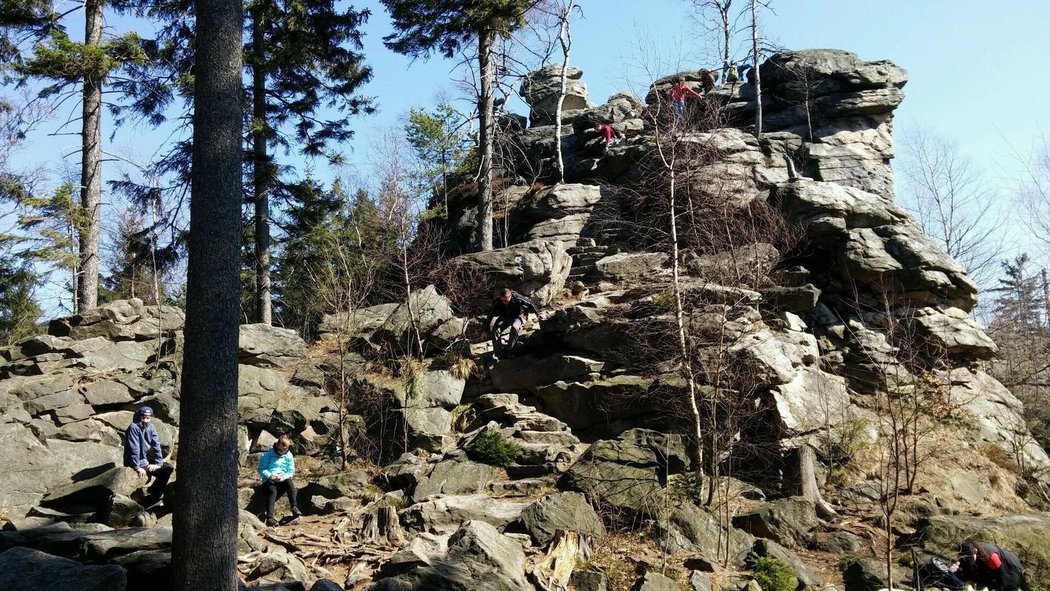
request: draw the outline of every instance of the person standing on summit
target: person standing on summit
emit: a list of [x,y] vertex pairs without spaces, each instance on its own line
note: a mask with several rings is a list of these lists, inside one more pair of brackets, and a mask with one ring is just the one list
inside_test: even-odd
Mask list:
[[[525,317],[530,312],[536,315],[538,319],[542,321],[542,316],[537,306],[528,298],[508,288],[503,288],[500,292],[500,296],[494,300],[484,324],[485,330],[491,333],[493,348],[493,359],[498,360],[504,352],[501,335],[503,330],[510,329],[509,339],[505,351],[512,351],[517,341],[519,333]],[[494,317],[496,322],[492,324]]]
[[683,118],[685,113],[685,99],[687,95],[691,95],[699,99],[704,99],[703,94],[698,93],[688,86],[684,76],[679,76],[677,82],[668,92],[668,98],[672,108],[676,113],[678,118]]

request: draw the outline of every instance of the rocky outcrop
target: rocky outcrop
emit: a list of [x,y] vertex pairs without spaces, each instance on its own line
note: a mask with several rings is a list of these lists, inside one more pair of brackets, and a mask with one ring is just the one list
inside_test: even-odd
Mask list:
[[495,591],[531,591],[535,588],[526,581],[524,575],[525,555],[519,543],[501,534],[492,526],[482,521],[468,521],[449,538],[447,555],[399,576],[385,579],[369,587],[370,591],[406,591],[412,589],[447,589],[452,590],[485,589]]
[[73,560],[53,556],[36,550],[15,547],[0,553],[0,588],[10,591],[26,591],[44,589],[59,589],[71,591],[124,591],[127,584],[127,577],[125,569],[117,565],[95,565],[85,566]]
[[[558,100],[562,93],[562,66],[558,64],[551,64],[528,74],[522,83],[520,93],[530,107],[530,121],[533,126],[553,125],[556,121]],[[588,108],[586,83],[581,80],[583,73],[578,67],[569,66],[565,69],[566,83],[562,107],[563,114]]]
[[511,288],[534,299],[537,304],[545,304],[551,301],[564,286],[571,267],[572,260],[567,251],[567,245],[561,241],[533,240],[504,248],[464,255],[453,259],[453,264],[461,265],[474,272],[483,274],[492,280],[494,284]]

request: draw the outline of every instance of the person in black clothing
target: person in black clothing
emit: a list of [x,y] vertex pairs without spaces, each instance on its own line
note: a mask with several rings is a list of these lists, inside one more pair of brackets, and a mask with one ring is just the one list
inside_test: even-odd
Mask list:
[[960,545],[957,576],[965,581],[975,584],[978,588],[986,587],[991,591],[1016,591],[1027,588],[1023,581],[1023,570],[1019,557],[992,544],[967,541]]
[[[500,296],[494,300],[484,324],[485,330],[491,332],[493,348],[493,358],[498,360],[504,352],[501,336],[502,330],[510,329],[506,351],[512,351],[515,345],[525,316],[530,312],[536,315],[538,319],[543,320],[538,307],[528,298],[508,288],[503,288],[500,292]],[[492,324],[493,317],[497,321]]]

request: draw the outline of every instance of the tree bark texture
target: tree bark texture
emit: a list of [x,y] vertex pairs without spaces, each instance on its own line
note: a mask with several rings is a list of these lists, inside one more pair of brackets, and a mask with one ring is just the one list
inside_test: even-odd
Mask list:
[[[100,250],[101,158],[101,120],[102,72],[95,71],[86,73],[83,81],[82,116],[81,205],[85,219],[79,230],[79,248],[80,268],[76,286],[75,311],[79,313],[97,306]],[[103,0],[85,0],[85,46],[98,47],[102,42]]]
[[478,54],[481,89],[478,101],[480,136],[479,140],[480,148],[479,208],[478,214],[480,250],[489,251],[493,249],[493,186],[494,98],[493,94],[494,74],[492,62],[492,49],[495,38],[494,32],[483,26],[478,32]]
[[560,25],[559,40],[563,53],[563,59],[560,76],[560,92],[557,103],[555,129],[555,143],[557,155],[558,176],[559,182],[564,182],[565,172],[561,141],[562,127],[562,111],[567,88],[567,70],[570,58],[571,42],[571,33],[569,27],[569,20],[573,11],[574,0],[569,0],[560,18]]
[[187,296],[187,307],[181,393],[181,426],[179,436],[179,470],[174,511],[171,586],[175,590],[198,589],[233,591],[239,587],[236,569],[238,520],[237,489],[237,373],[240,247],[241,239],[240,207],[242,195],[241,164],[241,93],[242,52],[241,33],[243,6],[241,0],[197,0],[196,69]]
[[754,59],[753,68],[755,86],[756,102],[756,108],[754,134],[756,138],[760,138],[762,134],[763,117],[762,100],[762,92],[760,72],[760,59],[759,46],[758,23],[758,0],[751,0],[752,33],[753,55]]
[[253,92],[253,186],[256,276],[256,301],[257,321],[268,325],[272,324],[272,309],[270,263],[269,195],[272,177],[267,149],[267,122],[265,48],[266,41],[264,36],[265,24],[261,9],[257,9],[252,15],[252,32],[253,54],[252,74]]

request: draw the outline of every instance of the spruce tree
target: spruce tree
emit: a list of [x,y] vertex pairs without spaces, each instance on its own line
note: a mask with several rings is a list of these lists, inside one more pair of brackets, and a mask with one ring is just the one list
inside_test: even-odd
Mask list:
[[22,55],[20,50],[10,46],[5,48],[5,53],[16,61],[14,68],[23,80],[42,79],[52,82],[41,91],[41,97],[50,97],[79,86],[81,109],[81,158],[80,205],[86,218],[79,234],[79,264],[75,302],[77,311],[93,308],[98,302],[101,220],[101,127],[103,87],[108,77],[128,62],[142,61],[144,57],[138,36],[132,33],[103,40],[103,25],[104,5],[116,12],[129,12],[137,3],[130,0],[85,0],[83,6],[84,38],[82,42],[71,41],[62,18],[69,19],[70,12],[59,15],[43,4],[30,2],[15,10],[5,9],[4,17],[12,21],[11,27],[27,38],[47,39],[34,45],[31,55]]

